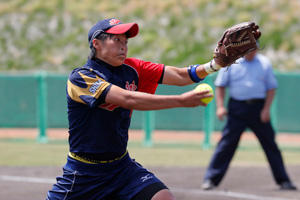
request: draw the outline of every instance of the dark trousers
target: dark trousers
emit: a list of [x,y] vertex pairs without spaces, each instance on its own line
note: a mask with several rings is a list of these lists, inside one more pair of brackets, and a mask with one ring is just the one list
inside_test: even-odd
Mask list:
[[263,100],[250,102],[234,100],[230,98],[228,108],[228,118],[220,139],[205,175],[204,179],[211,179],[214,184],[218,185],[221,181],[225,174],[228,168],[239,142],[242,133],[247,127],[251,129],[255,134],[259,141],[263,149],[271,168],[273,176],[277,184],[285,181],[289,181],[289,178],[286,172],[282,158],[281,153],[275,141],[275,133],[272,127],[270,122],[266,123],[262,123],[260,119],[260,114],[264,104]]

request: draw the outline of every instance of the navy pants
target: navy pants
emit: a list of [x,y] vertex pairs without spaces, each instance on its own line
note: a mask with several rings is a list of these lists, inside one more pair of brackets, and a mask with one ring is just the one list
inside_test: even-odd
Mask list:
[[57,182],[53,185],[52,189],[48,192],[46,200],[124,200],[130,200],[132,198],[146,187],[152,184],[161,182],[155,175],[144,168],[127,154],[127,155],[120,160],[115,161],[111,163],[99,164],[87,164],[68,157],[66,165],[63,168],[63,176],[57,177]]
[[270,122],[266,123],[262,123],[260,119],[260,114],[264,104],[264,101],[257,101],[248,103],[244,101],[237,101],[230,98],[228,108],[228,118],[225,126],[220,141],[219,141],[204,178],[205,180],[210,179],[216,186],[220,183],[226,172],[233,157],[239,142],[242,133],[247,127],[251,129],[255,134],[259,141],[265,153],[271,168],[273,176],[277,184],[285,181],[289,181],[289,178],[286,172],[282,158],[281,153],[275,141],[275,133],[272,127]]

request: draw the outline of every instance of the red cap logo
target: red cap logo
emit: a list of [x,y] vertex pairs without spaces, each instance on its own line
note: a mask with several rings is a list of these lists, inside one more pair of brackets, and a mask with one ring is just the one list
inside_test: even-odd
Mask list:
[[115,25],[121,22],[119,21],[121,20],[115,19],[111,19],[109,22],[110,25]]

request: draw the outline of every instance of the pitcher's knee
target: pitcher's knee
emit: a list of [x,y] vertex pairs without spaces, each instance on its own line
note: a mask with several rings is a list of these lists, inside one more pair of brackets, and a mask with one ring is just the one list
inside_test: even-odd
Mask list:
[[152,184],[151,184],[141,190],[137,195],[132,198],[132,200],[142,200],[140,199],[147,200],[175,200],[175,199],[167,187],[161,182],[157,182]]
[[151,200],[175,200],[175,198],[172,194],[168,189],[165,189],[161,190],[155,194]]

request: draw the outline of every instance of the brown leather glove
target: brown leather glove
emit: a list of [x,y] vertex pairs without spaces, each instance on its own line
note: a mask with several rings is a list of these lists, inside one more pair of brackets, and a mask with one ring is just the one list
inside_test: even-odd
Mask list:
[[252,51],[257,49],[257,41],[261,34],[259,30],[259,26],[252,22],[244,22],[233,26],[229,28],[224,32],[222,37],[214,51],[214,62],[222,67],[228,66],[232,64],[239,58]]

